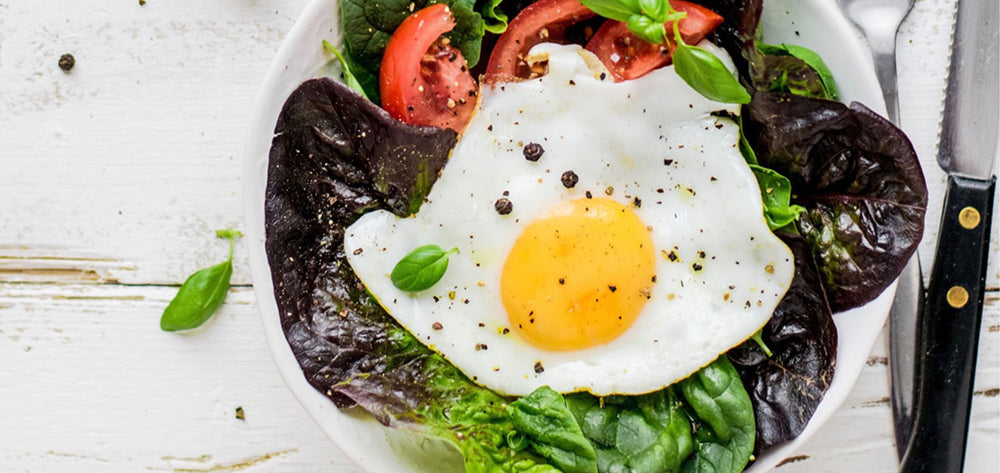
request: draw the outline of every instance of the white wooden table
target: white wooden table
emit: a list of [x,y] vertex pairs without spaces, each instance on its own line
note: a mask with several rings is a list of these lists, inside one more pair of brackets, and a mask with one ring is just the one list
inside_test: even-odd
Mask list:
[[[154,471],[349,472],[360,471],[317,428],[284,387],[265,345],[242,247],[237,244],[235,284],[220,312],[204,328],[188,334],[166,334],[158,329],[159,314],[189,272],[224,259],[226,243],[213,237],[214,229],[241,225],[242,153],[248,114],[266,66],[307,0],[150,0],[142,7],[137,0],[0,0],[0,472],[117,472]],[[851,398],[830,424],[778,471],[787,472],[892,472],[895,468],[884,345],[879,342]],[[919,0],[899,44],[903,124],[925,162],[933,202],[940,203],[944,178],[933,164],[947,67],[953,0]],[[997,255],[994,251],[983,327],[967,472],[997,473],[1000,438],[1000,314]],[[936,208],[928,214],[928,233],[920,253],[929,262],[939,214]],[[63,53],[75,55],[76,67],[67,75],[56,64]],[[238,406],[245,412],[245,421],[235,417]]]

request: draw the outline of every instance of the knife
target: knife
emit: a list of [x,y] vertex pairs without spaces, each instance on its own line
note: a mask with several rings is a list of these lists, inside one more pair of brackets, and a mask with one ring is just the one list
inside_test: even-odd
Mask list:
[[996,180],[992,173],[997,151],[997,137],[1000,126],[1000,44],[998,40],[998,0],[959,0],[946,97],[938,163],[949,174],[937,245],[925,303],[917,329],[914,412],[909,440],[901,462],[901,473],[960,473],[963,469],[979,334],[981,322],[993,200]]

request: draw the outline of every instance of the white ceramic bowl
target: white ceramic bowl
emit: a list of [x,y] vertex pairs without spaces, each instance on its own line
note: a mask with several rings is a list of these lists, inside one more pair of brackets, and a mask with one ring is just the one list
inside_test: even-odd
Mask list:
[[[304,80],[321,75],[327,62],[320,46],[323,39],[340,46],[338,0],[313,0],[291,30],[272,63],[263,82],[259,99],[251,117],[246,152],[244,188],[246,241],[249,245],[252,274],[267,340],[280,373],[295,396],[321,428],[347,455],[366,470],[375,473],[441,473],[445,471],[463,472],[459,455],[439,441],[424,439],[407,432],[384,428],[364,413],[354,410],[340,411],[324,396],[307,383],[281,329],[264,247],[264,194],[269,150],[277,117],[286,98]],[[765,42],[799,44],[813,49],[821,54],[833,72],[844,101],[860,101],[876,111],[884,113],[884,104],[867,47],[839,11],[834,0],[766,0],[762,25]],[[766,471],[791,454],[829,419],[846,398],[859,375],[887,316],[895,288],[894,283],[879,298],[863,307],[834,316],[839,335],[835,375],[829,389],[803,433],[796,439],[760,457],[748,472],[759,473]]]

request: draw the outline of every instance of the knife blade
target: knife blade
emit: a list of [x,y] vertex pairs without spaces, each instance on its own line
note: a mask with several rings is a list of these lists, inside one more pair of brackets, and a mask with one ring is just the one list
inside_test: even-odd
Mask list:
[[924,290],[920,258],[914,254],[897,279],[896,292],[889,316],[889,353],[888,364],[890,379],[890,401],[898,460],[904,457],[912,429],[915,381],[917,334],[917,324],[923,305]]
[[998,2],[994,0],[959,0],[938,158],[938,163],[949,174],[938,239],[925,303],[917,328],[914,412],[909,440],[901,462],[901,473],[960,473],[963,468],[982,311],[992,209],[996,180],[992,173],[997,151],[997,137],[1000,124],[1000,40],[998,33]]

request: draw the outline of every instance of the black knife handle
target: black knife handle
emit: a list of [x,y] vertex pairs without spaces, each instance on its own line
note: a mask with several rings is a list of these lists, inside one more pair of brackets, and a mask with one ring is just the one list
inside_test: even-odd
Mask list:
[[900,469],[901,473],[962,473],[964,459],[983,303],[995,178],[986,180],[955,176],[949,176],[936,252],[930,279],[925,307],[918,328],[917,348],[916,395],[913,429]]

